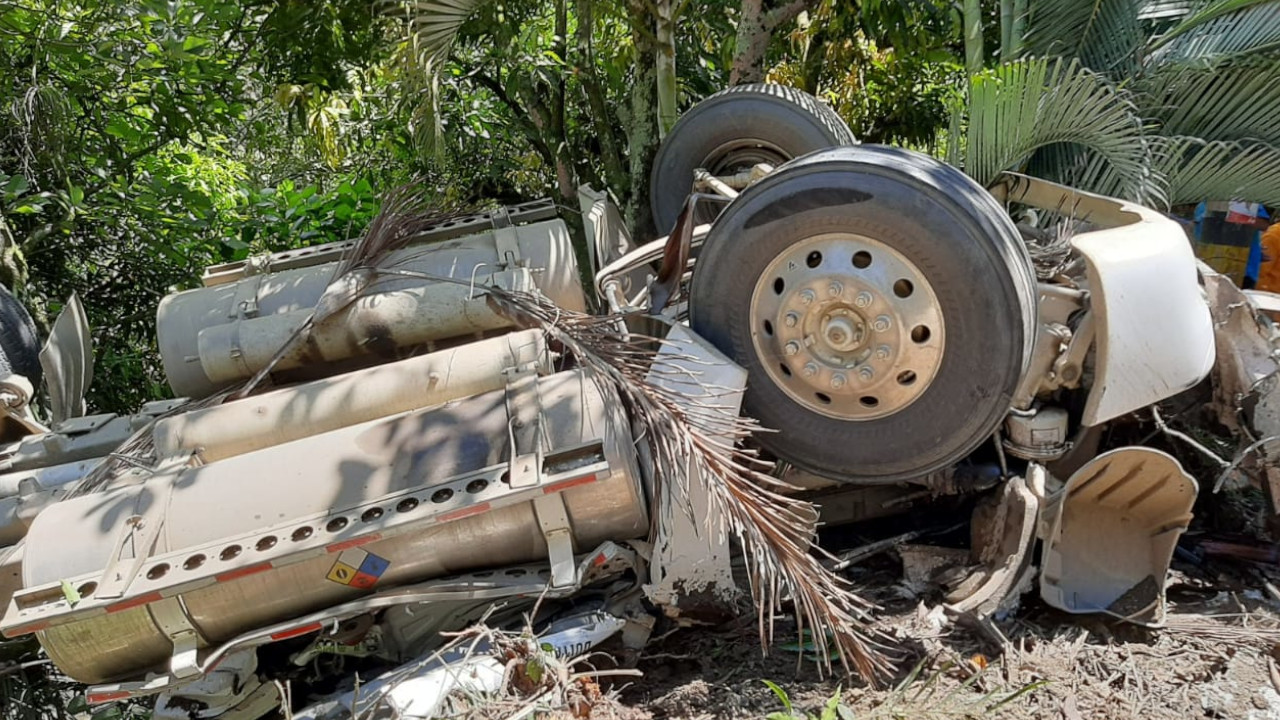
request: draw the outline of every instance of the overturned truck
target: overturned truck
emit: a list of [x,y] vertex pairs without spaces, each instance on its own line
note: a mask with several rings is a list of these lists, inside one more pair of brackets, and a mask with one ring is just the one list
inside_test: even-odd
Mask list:
[[[203,287],[166,296],[157,313],[158,344],[176,401],[151,404],[133,416],[83,415],[81,395],[91,373],[86,330],[73,301],[41,356],[52,409],[47,429],[31,412],[39,371],[31,338],[6,330],[1,382],[6,445],[0,446],[0,629],[8,638],[34,634],[61,672],[87,685],[91,704],[158,694],[157,716],[254,719],[280,708],[288,680],[295,716],[327,718],[381,705],[412,717],[440,713],[440,688],[411,682],[450,662],[439,635],[476,621],[529,623],[561,652],[578,652],[619,631],[628,645],[641,644],[658,614],[694,619],[734,599],[733,537],[748,545],[712,462],[674,468],[665,427],[653,427],[654,406],[695,437],[675,442],[711,454],[733,450],[772,484],[756,498],[820,509],[826,524],[885,514],[904,504],[883,499],[979,494],[971,573],[949,599],[976,613],[991,612],[1038,562],[1040,595],[1067,612],[1102,612],[1154,626],[1163,620],[1163,575],[1197,493],[1197,483],[1172,456],[1150,447],[1106,445],[1107,425],[1202,383],[1215,364],[1214,326],[1191,249],[1178,225],[1149,209],[1012,174],[984,189],[950,166],[906,150],[858,145],[840,119],[814,99],[787,88],[754,84],[712,96],[685,115],[662,144],[652,179],[654,221],[670,235],[636,246],[605,194],[582,191],[590,268],[583,269],[551,202],[434,219],[413,214],[410,190],[394,195],[361,241],[295,250],[206,269]],[[9,325],[23,322],[10,299],[1,298]],[[663,398],[646,411],[635,400],[651,390]],[[739,412],[764,428],[745,437]]]

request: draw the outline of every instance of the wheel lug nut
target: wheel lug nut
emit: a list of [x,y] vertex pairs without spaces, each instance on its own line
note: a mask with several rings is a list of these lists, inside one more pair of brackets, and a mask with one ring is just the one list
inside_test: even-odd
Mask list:
[[804,377],[812,377],[816,375],[818,371],[818,367],[813,363],[807,363],[803,369],[803,373]]
[[843,287],[841,283],[834,281],[829,284],[828,289],[829,294],[833,297],[839,296],[843,291]]
[[868,292],[862,291],[855,297],[854,302],[855,306],[859,308],[866,308],[872,303],[873,299],[872,295]]
[[881,360],[887,360],[891,354],[891,348],[887,345],[882,345],[877,348],[875,355],[876,359]]
[[875,320],[873,324],[874,330],[878,332],[884,332],[890,329],[892,323],[890,317],[886,315],[880,315]]
[[794,341],[786,343],[784,350],[785,354],[789,356],[793,356],[797,354],[800,350],[800,344]]
[[802,304],[807,305],[811,304],[816,298],[816,294],[811,290],[807,289],[802,291],[799,296]]
[[784,317],[784,322],[787,327],[795,327],[797,324],[799,319],[799,315],[794,312],[790,312]]
[[871,381],[874,377],[874,371],[869,367],[863,366],[859,371],[859,376],[862,380],[867,381]]
[[846,377],[842,374],[836,374],[832,376],[830,383],[832,388],[836,389],[840,389],[844,386],[846,382]]

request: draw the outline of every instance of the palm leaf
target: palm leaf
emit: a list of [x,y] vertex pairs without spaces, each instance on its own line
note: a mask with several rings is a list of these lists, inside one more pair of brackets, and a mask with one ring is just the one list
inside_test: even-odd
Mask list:
[[1175,27],[1151,44],[1150,50],[1157,50],[1183,35],[1191,32],[1204,24],[1224,16],[1259,5],[1268,4],[1272,0],[1209,0],[1201,4]]
[[1216,64],[1194,69],[1183,65],[1167,66],[1140,78],[1134,88],[1142,114],[1159,122],[1163,135],[1192,135],[1208,140],[1233,140],[1256,139],[1280,144],[1280,83],[1276,82],[1280,61],[1262,61]]
[[1280,2],[1272,1],[1213,18],[1198,24],[1164,42],[1150,55],[1148,66],[1195,63],[1210,59],[1217,62],[1275,54],[1280,48]]
[[[802,638],[808,633],[822,668],[838,658],[845,669],[873,682],[886,676],[890,668],[881,644],[888,639],[873,627],[872,605],[853,593],[846,582],[823,566],[811,529],[816,510],[809,502],[778,492],[785,487],[767,473],[772,468],[740,443],[759,429],[754,421],[709,405],[700,407],[712,416],[688,411],[684,392],[649,381],[650,373],[688,375],[679,365],[666,365],[651,346],[653,339],[621,334],[617,316],[594,316],[559,308],[542,295],[485,287],[490,305],[521,327],[539,328],[574,357],[609,396],[616,393],[643,431],[640,435],[652,453],[659,494],[684,500],[689,483],[700,477],[707,483],[710,497],[744,550],[753,599],[759,612],[759,635],[766,649],[771,638],[773,619],[785,603],[792,606]],[[728,441],[716,437],[725,431],[731,436]]]
[[1126,77],[1137,65],[1137,53],[1146,41],[1139,19],[1141,0],[1095,0],[1049,1],[1031,2],[1024,41],[1020,46],[1024,54],[1031,56],[1057,56],[1078,59],[1086,66],[1116,77]]
[[1218,141],[1208,142],[1196,137],[1179,136],[1158,139],[1153,156],[1153,166],[1168,180],[1170,204],[1194,203],[1205,200],[1238,200],[1276,205],[1280,203],[1280,148],[1266,143],[1247,141]]
[[408,36],[414,55],[425,68],[437,67],[449,54],[460,29],[470,17],[487,0],[391,0],[388,4],[388,14],[405,19]]
[[[1150,150],[1144,134],[1144,124],[1130,99],[1103,77],[1082,67],[1078,61],[1030,59],[1003,64],[970,78],[966,105],[954,115],[948,155],[952,163],[962,165],[966,173],[984,185],[992,183],[1001,171],[1021,169],[1039,149],[1055,145],[1075,145],[1097,156],[1090,174],[1093,184],[1079,189],[1117,192],[1133,200],[1161,203],[1160,182],[1149,172]],[[968,124],[963,136],[953,130]]]

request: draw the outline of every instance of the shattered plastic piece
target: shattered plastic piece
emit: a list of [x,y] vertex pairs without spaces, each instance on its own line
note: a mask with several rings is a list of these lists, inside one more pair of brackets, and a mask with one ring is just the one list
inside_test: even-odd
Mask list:
[[[339,720],[354,717],[370,720],[398,719],[411,720],[441,717],[447,697],[453,692],[490,693],[500,690],[505,674],[505,662],[488,654],[488,643],[480,643],[474,648],[469,644],[433,656],[425,662],[417,661],[404,665],[360,686],[358,694],[354,691],[320,703],[293,714],[294,720]],[[583,654],[618,632],[626,621],[604,612],[596,611],[555,621],[537,640],[539,645],[550,645],[557,657],[567,658]]]

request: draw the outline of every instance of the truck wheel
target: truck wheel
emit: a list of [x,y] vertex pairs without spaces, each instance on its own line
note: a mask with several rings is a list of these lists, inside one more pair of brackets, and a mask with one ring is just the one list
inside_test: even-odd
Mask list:
[[26,310],[4,285],[0,285],[0,377],[12,372],[23,375],[35,386],[39,384],[42,374],[38,356],[39,352],[39,345],[34,324]]
[[[855,137],[844,122],[832,109],[809,94],[791,87],[773,84],[747,84],[729,88],[708,97],[683,114],[660,145],[651,174],[651,207],[657,231],[662,235],[670,231],[692,187],[694,170],[703,168],[716,175],[726,175],[749,169],[761,162],[777,166],[795,157],[818,149],[857,143]],[[699,220],[714,220],[715,211],[708,207],[712,214]]]
[[996,200],[961,172],[924,155],[886,147],[856,146],[824,150],[799,158],[750,188],[728,206],[710,232],[694,271],[690,300],[692,328],[749,371],[744,410],[774,432],[762,433],[758,441],[780,458],[833,479],[866,483],[916,478],[962,459],[990,436],[1005,415],[1030,356],[1036,313],[1035,276],[1016,228]]

